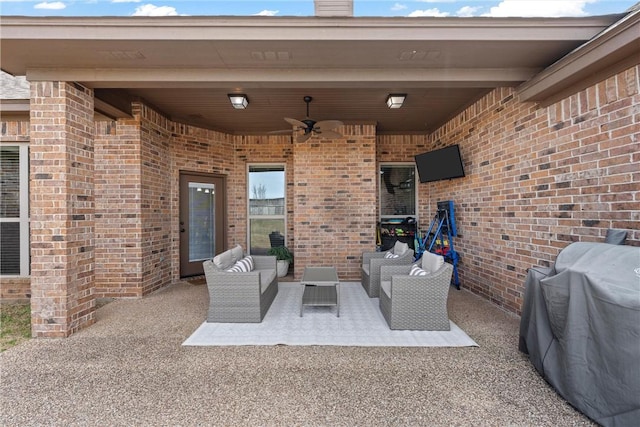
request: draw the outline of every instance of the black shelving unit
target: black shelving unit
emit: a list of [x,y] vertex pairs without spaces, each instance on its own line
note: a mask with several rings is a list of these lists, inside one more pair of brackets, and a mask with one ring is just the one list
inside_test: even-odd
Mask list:
[[407,218],[403,219],[387,218],[382,218],[378,225],[379,229],[380,242],[379,243],[381,251],[386,251],[392,248],[396,241],[407,243],[411,249],[415,249],[415,235],[417,227],[417,222],[412,217],[412,221]]

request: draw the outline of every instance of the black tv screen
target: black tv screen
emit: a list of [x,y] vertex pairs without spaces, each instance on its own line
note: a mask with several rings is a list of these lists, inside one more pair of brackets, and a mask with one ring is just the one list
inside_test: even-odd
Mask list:
[[415,156],[415,160],[418,171],[419,177],[421,183],[431,182],[441,180],[456,178],[465,176],[464,169],[458,145],[453,145],[444,148],[420,154]]

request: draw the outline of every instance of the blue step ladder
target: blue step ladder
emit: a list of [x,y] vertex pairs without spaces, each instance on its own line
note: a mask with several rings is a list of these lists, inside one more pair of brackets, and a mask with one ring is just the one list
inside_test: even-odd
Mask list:
[[421,259],[423,252],[429,252],[444,256],[445,260],[453,265],[453,277],[452,281],[456,288],[460,290],[460,285],[457,266],[458,266],[459,254],[455,251],[452,237],[457,236],[454,212],[453,201],[439,201],[437,204],[437,211],[431,223],[429,228],[425,233],[424,237],[420,237],[419,233],[416,233],[417,237],[416,254],[415,260]]

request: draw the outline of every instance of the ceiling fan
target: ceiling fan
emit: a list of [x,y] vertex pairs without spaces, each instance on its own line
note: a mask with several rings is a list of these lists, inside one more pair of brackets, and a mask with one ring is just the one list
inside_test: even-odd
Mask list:
[[284,120],[294,126],[294,131],[298,130],[302,130],[305,132],[297,137],[297,142],[306,142],[311,136],[316,135],[322,138],[342,138],[343,135],[333,130],[343,125],[342,121],[335,120],[330,120],[316,121],[309,118],[309,105],[313,98],[310,96],[304,96],[304,100],[307,110],[306,119],[300,120],[285,117]]

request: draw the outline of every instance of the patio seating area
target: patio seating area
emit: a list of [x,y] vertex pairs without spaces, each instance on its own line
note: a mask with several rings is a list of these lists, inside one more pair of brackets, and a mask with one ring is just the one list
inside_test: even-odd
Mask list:
[[320,425],[401,425],[405,426],[496,425],[594,425],[571,407],[539,376],[525,355],[518,351],[519,318],[464,290],[448,293],[449,316],[478,343],[479,347],[449,348],[283,346],[237,347],[187,347],[180,345],[206,317],[208,306],[207,286],[178,282],[143,299],[114,301],[97,309],[97,323],[66,339],[34,339],[0,354],[0,379],[1,425],[141,425],[261,425],[265,426]]

